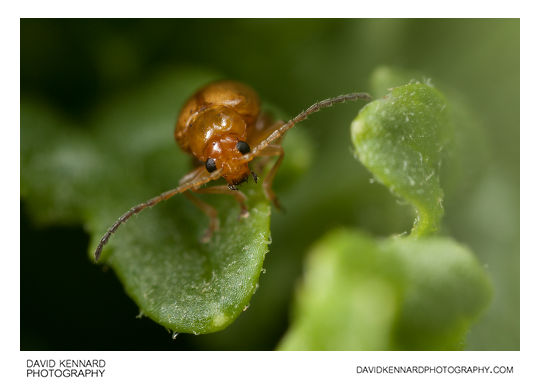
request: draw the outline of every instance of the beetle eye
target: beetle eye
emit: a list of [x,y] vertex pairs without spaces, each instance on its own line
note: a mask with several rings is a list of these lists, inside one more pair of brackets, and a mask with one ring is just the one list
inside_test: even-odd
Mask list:
[[250,152],[250,147],[246,142],[242,141],[238,141],[238,142],[236,145],[236,147],[240,153],[245,154],[246,154]]
[[217,169],[216,164],[214,159],[210,158],[208,158],[205,164],[207,171],[210,173],[214,172]]

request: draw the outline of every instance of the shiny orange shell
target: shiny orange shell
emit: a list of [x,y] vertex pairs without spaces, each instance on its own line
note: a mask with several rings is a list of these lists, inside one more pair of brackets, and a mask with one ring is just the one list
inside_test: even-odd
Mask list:
[[233,136],[239,140],[246,141],[248,132],[257,120],[260,112],[260,103],[257,93],[249,86],[233,81],[218,81],[207,85],[194,94],[185,104],[180,112],[175,130],[175,139],[180,148],[202,161],[206,160],[209,145],[225,136]]

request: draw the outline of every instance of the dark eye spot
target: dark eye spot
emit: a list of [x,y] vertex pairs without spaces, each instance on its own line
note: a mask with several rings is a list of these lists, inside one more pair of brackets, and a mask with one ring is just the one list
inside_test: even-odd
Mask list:
[[245,154],[246,154],[250,152],[250,147],[246,142],[242,141],[238,141],[238,142],[236,145],[236,147],[240,153]]
[[207,171],[210,173],[214,172],[217,169],[216,164],[214,159],[210,158],[208,158],[205,164]]

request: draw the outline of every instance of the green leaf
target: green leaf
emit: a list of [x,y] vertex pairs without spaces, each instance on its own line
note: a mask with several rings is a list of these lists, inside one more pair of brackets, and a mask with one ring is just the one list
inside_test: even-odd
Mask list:
[[431,79],[428,77],[417,71],[408,70],[400,68],[385,66],[380,66],[374,70],[370,77],[370,86],[373,96],[380,99],[397,87],[421,82],[427,85],[431,85]]
[[[90,234],[89,255],[93,253],[99,239],[110,225],[130,207],[175,186],[191,166],[191,158],[179,150],[172,136],[177,113],[183,102],[199,87],[216,78],[216,74],[192,69],[162,75],[139,90],[107,102],[96,114],[90,128],[85,130],[67,121],[41,103],[23,100],[21,108],[21,190],[29,211],[34,219],[42,224],[69,223],[82,223]],[[226,327],[244,311],[257,287],[265,255],[268,251],[270,207],[262,192],[261,185],[250,184],[240,187],[248,196],[249,218],[239,219],[240,208],[231,197],[210,195],[201,197],[220,211],[221,228],[207,245],[198,242],[208,224],[208,218],[183,196],[177,196],[141,213],[120,227],[104,250],[102,261],[114,270],[123,284],[127,294],[138,304],[142,313],[174,332],[204,333],[215,332]]]
[[223,329],[228,325],[248,306],[250,298],[256,290],[264,259],[268,246],[270,209],[260,189],[250,186],[247,191],[250,215],[249,219],[239,219],[239,208],[225,198],[210,200],[221,213],[221,230],[215,234],[209,244],[201,244],[198,240],[207,224],[206,219],[201,213],[185,206],[189,203],[181,200],[165,203],[131,223],[127,223],[123,231],[110,247],[107,262],[116,271],[126,290],[141,308],[142,313],[175,332],[207,333]]
[[402,238],[374,240],[360,232],[341,229],[332,232],[322,238],[313,248],[308,258],[303,280],[296,295],[292,326],[281,342],[280,350],[434,350],[462,349],[465,337],[470,325],[487,305],[491,296],[491,287],[485,272],[468,249],[447,238],[429,237],[420,239]]
[[[454,88],[438,82],[437,87],[443,90],[449,105],[448,109],[453,130],[452,139],[446,143],[445,156],[441,171],[441,183],[445,192],[445,200],[451,204],[461,204],[468,194],[477,183],[488,165],[488,152],[487,145],[489,141],[484,128],[466,102],[462,94]],[[382,97],[395,87],[420,82],[432,86],[433,80],[429,77],[419,72],[393,67],[381,66],[374,71],[371,77],[371,87],[373,94],[377,97]]]
[[439,175],[444,148],[450,137],[450,125],[447,113],[447,103],[443,95],[432,87],[422,83],[415,83],[395,88],[386,96],[370,103],[363,108],[353,122],[351,128],[352,139],[356,153],[361,162],[372,172],[376,179],[386,186],[394,193],[414,206],[418,214],[411,235],[418,236],[437,231],[443,214],[443,192],[440,186]]

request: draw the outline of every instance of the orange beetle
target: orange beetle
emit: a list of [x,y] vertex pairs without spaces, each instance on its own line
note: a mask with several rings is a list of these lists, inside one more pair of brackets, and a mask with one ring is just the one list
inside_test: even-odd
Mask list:
[[266,128],[261,120],[259,101],[258,97],[254,90],[247,86],[233,81],[222,81],[207,85],[188,100],[180,113],[175,132],[175,139],[181,148],[192,155],[204,164],[209,172],[213,172],[218,168],[223,170],[221,176],[225,178],[229,185],[236,185],[245,180],[250,172],[248,165],[241,157],[250,151],[248,140],[253,144],[257,132]]
[[[255,157],[264,157],[279,156],[263,180],[263,189],[267,198],[279,208],[279,203],[271,188],[274,177],[283,159],[284,151],[278,141],[294,125],[304,120],[311,114],[339,102],[371,99],[367,93],[352,93],[331,98],[316,103],[286,123],[280,121],[274,122],[265,114],[261,113],[259,99],[255,91],[248,86],[234,81],[218,81],[207,85],[195,93],[184,105],[179,115],[175,131],[175,138],[181,149],[189,153],[202,164],[181,179],[178,186],[132,208],[125,213],[112,225],[101,239],[94,253],[95,260],[98,260],[104,246],[119,226],[135,214],[177,194],[187,192],[186,196],[198,206],[210,219],[210,226],[201,240],[206,243],[219,226],[218,216],[215,209],[190,192],[229,194],[237,200],[241,207],[241,217],[248,217],[245,195],[237,189],[237,185],[247,180],[251,172],[256,182],[258,177],[248,166]],[[227,185],[200,188],[205,184],[221,177],[226,180]]]

